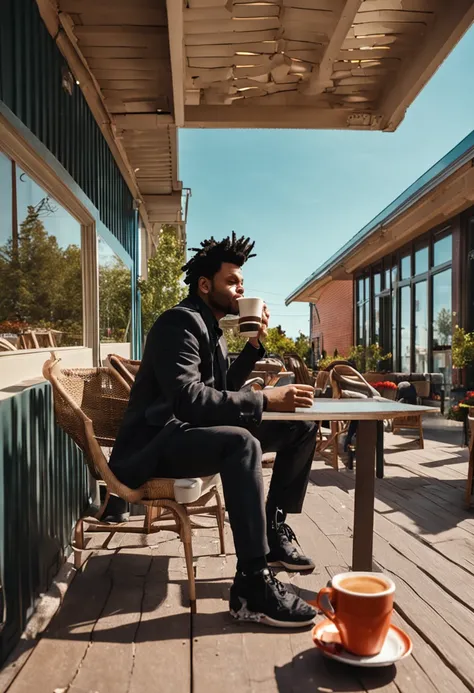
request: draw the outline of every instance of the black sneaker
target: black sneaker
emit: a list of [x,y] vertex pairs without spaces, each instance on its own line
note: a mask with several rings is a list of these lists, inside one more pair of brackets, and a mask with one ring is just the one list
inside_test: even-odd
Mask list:
[[256,622],[275,627],[288,628],[296,628],[311,625],[316,614],[315,609],[293,593],[288,591],[282,583],[276,579],[271,569],[266,568],[251,575],[237,572],[230,593],[230,613],[235,619],[248,622]]
[[128,503],[121,498],[113,495],[111,495],[104,510],[102,517],[100,520],[102,523],[113,524],[118,524],[128,522],[130,516]]
[[290,526],[284,522],[285,514],[277,508],[273,520],[268,523],[267,535],[270,551],[267,557],[268,565],[272,567],[283,567],[290,571],[309,571],[315,569],[315,564],[310,558],[299,553],[297,549],[290,543],[294,541],[299,545],[297,538]]

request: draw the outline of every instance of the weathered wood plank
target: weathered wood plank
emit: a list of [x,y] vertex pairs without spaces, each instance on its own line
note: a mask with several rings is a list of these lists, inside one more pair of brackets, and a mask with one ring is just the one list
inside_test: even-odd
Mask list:
[[112,557],[112,552],[101,552],[89,559],[83,573],[77,575],[66,595],[64,603],[18,676],[9,689],[13,693],[31,693],[31,691],[53,691],[57,688],[67,689],[74,677],[88,649],[92,632],[108,598],[111,588],[111,579],[108,570]]
[[[224,683],[226,688],[232,688],[240,693],[279,693],[290,691],[301,693],[312,693],[316,690],[343,690],[349,693],[366,690],[356,678],[354,671],[342,667],[330,668],[312,644],[309,630],[289,631],[233,622],[228,614],[228,594],[234,573],[234,561],[211,556],[212,547],[206,549],[203,538],[199,537],[195,553],[205,556],[197,559],[197,584],[198,612],[193,617],[193,651],[194,693],[205,693],[222,690]],[[288,576],[284,572],[279,577],[288,583]],[[324,577],[324,585],[327,581],[327,573]]]
[[[418,632],[423,633],[423,637],[459,674],[465,685],[474,680],[474,616],[473,611],[460,604],[458,600],[430,578],[413,563],[405,558],[400,552],[394,550],[385,538],[376,534],[374,540],[375,549],[374,553],[375,559],[385,572],[391,574],[397,585],[396,607],[403,616]],[[337,537],[338,547],[345,557],[350,553],[350,544],[345,537]],[[416,539],[407,536],[406,542],[418,543]],[[449,580],[447,570],[445,582]],[[347,512],[347,508],[340,511]]]
[[125,549],[117,552],[110,563],[109,571],[112,584],[109,596],[102,612],[94,627],[89,645],[69,688],[70,693],[78,693],[103,689],[121,693],[128,693],[134,666],[134,641],[140,621],[145,581],[151,566],[151,553],[143,549]]
[[152,547],[153,562],[146,582],[140,623],[136,634],[134,666],[129,693],[141,693],[155,686],[163,693],[174,693],[191,690],[191,622],[187,599],[188,599],[187,577],[181,543],[177,537],[163,532],[163,537],[168,536],[168,539],[160,541]]

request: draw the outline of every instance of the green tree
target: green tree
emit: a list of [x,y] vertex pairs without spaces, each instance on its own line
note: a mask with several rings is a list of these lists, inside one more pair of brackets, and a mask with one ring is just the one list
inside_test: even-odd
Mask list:
[[148,333],[155,320],[161,313],[179,303],[187,294],[187,289],[181,282],[182,273],[181,269],[185,261],[184,243],[177,238],[174,226],[165,225],[161,233],[156,253],[148,262],[148,279],[140,282],[142,305],[142,322],[144,336]]
[[60,247],[55,236],[48,234],[40,217],[52,211],[43,201],[39,205],[27,207],[27,214],[14,238],[9,239],[0,249],[0,285],[2,289],[0,297],[0,322],[13,319],[22,322],[22,329],[30,328],[52,327],[63,332],[61,345],[82,344],[82,287],[81,252],[79,246],[71,245],[65,248]]
[[14,317],[32,324],[47,320],[54,320],[57,297],[61,289],[61,276],[63,253],[55,237],[48,234],[40,218],[39,211],[33,206],[28,206],[26,219],[20,225],[17,242],[11,239],[0,249],[2,296],[0,300],[0,311],[3,319]]
[[300,332],[298,336],[295,341],[295,351],[306,364],[307,366],[311,366],[311,343],[309,337]]
[[435,343],[437,343],[442,346],[450,344],[452,336],[452,316],[450,311],[443,307],[439,312],[435,320],[436,329],[435,330],[435,334],[433,335]]
[[294,340],[288,337],[285,332],[279,325],[268,329],[267,337],[265,340],[265,348],[267,352],[282,356],[286,353],[293,352],[295,351],[295,344]]
[[99,268],[99,312],[101,341],[130,341],[129,331],[131,318],[131,275],[130,271],[119,258],[114,258],[112,262]]
[[224,335],[227,342],[228,351],[232,353],[240,353],[246,344],[248,339],[231,329],[224,329]]

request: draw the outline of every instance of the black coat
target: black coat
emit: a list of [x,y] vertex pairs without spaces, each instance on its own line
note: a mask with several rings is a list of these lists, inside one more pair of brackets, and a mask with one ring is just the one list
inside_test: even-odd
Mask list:
[[261,423],[264,397],[261,392],[241,389],[254,367],[256,361],[264,355],[263,347],[259,350],[248,344],[229,368],[228,363],[227,346],[215,319],[208,307],[199,299],[187,298],[178,305],[162,314],[155,322],[148,335],[142,361],[131,391],[130,400],[110,460],[110,467],[119,480],[135,489],[153,476],[159,476],[160,453],[167,437],[183,423],[199,426],[248,426]]

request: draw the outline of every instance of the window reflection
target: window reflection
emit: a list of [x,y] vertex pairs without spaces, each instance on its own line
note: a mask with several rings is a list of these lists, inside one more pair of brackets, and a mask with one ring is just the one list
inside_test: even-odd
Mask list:
[[428,247],[418,249],[415,253],[415,275],[422,274],[428,272],[429,266],[429,254]]
[[[99,314],[100,340],[101,344],[130,343],[131,319],[131,272],[123,262],[113,251],[103,239],[99,236]],[[111,352],[110,345],[106,351],[105,356]],[[122,351],[120,355],[125,355]]]
[[452,333],[452,270],[448,269],[433,276],[433,368],[434,372],[440,372],[444,374],[444,380],[449,392],[452,379],[452,366],[451,355]]
[[[81,345],[83,341],[82,308],[81,224],[45,192],[39,185],[17,166],[13,167],[10,160],[0,155],[0,176],[2,227],[0,233],[0,283],[2,287],[0,298],[0,335],[9,340],[16,348],[28,348]],[[12,203],[16,193],[16,223],[12,210]]]
[[451,262],[452,258],[452,235],[450,234],[434,242],[433,251],[433,263],[435,267],[448,262]]
[[428,304],[427,281],[422,281],[415,284],[415,304],[414,308],[415,330],[415,372],[420,373],[428,372]]
[[401,370],[404,372],[410,372],[411,354],[411,286],[405,286],[400,291],[400,329],[401,335],[400,354]]
[[381,292],[381,275],[380,273],[376,273],[373,277],[374,292],[375,296]]
[[411,255],[407,255],[401,259],[400,268],[401,274],[400,279],[403,280],[409,279],[411,276]]

